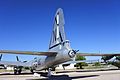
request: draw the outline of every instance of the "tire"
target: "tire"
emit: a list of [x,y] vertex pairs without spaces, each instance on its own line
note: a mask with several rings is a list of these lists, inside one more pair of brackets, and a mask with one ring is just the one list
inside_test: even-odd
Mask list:
[[17,70],[14,70],[14,74],[16,75],[17,74]]
[[21,74],[21,71],[23,70],[19,69],[18,70],[18,74]]
[[30,69],[31,73],[34,73],[33,69]]

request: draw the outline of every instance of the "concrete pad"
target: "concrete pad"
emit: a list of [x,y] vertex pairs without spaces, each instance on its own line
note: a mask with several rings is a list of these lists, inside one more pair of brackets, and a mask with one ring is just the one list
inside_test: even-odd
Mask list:
[[120,70],[113,70],[99,71],[93,71],[95,70],[91,71],[87,70],[89,71],[77,70],[75,72],[75,70],[73,71],[65,71],[57,72],[59,73],[52,75],[54,76],[48,77],[50,78],[43,76],[48,74],[44,73],[45,74],[41,73],[40,72],[41,76],[34,76],[34,74],[28,73],[23,73],[20,75],[15,75],[12,73],[10,72],[9,74],[8,72],[0,73],[0,80],[120,80]]

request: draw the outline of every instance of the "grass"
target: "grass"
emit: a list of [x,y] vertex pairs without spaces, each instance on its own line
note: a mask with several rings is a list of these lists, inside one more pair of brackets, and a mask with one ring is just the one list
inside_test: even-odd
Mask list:
[[88,66],[83,66],[83,69],[96,69],[107,68],[108,65],[103,65],[97,66],[93,66],[93,64],[89,64]]
[[13,72],[13,70],[12,70],[0,69],[0,72]]

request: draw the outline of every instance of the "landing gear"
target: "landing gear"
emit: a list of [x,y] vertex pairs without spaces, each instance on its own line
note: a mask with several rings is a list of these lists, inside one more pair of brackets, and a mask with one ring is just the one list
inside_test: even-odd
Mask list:
[[14,74],[16,75],[17,74],[21,74],[22,68],[20,67],[14,67]]
[[57,67],[53,67],[52,66],[51,71],[55,71],[55,68]]
[[50,68],[48,68],[48,72],[47,76],[49,77],[53,75],[52,69]]
[[49,67],[47,76],[50,77],[52,75],[51,70]]
[[31,73],[34,73],[33,69],[30,69]]
[[14,69],[14,73],[16,76],[17,72],[17,71],[18,70]]
[[18,74],[21,74],[22,69],[20,68],[18,68]]

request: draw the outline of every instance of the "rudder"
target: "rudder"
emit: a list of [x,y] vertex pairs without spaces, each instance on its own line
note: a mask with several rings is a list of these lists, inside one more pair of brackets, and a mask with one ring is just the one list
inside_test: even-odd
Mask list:
[[60,44],[60,43],[65,41],[66,39],[64,30],[64,26],[65,22],[64,21],[64,17],[63,10],[60,8],[59,8],[56,13],[54,18],[54,22],[53,27],[52,36],[50,42],[49,49],[53,48],[53,46]]

